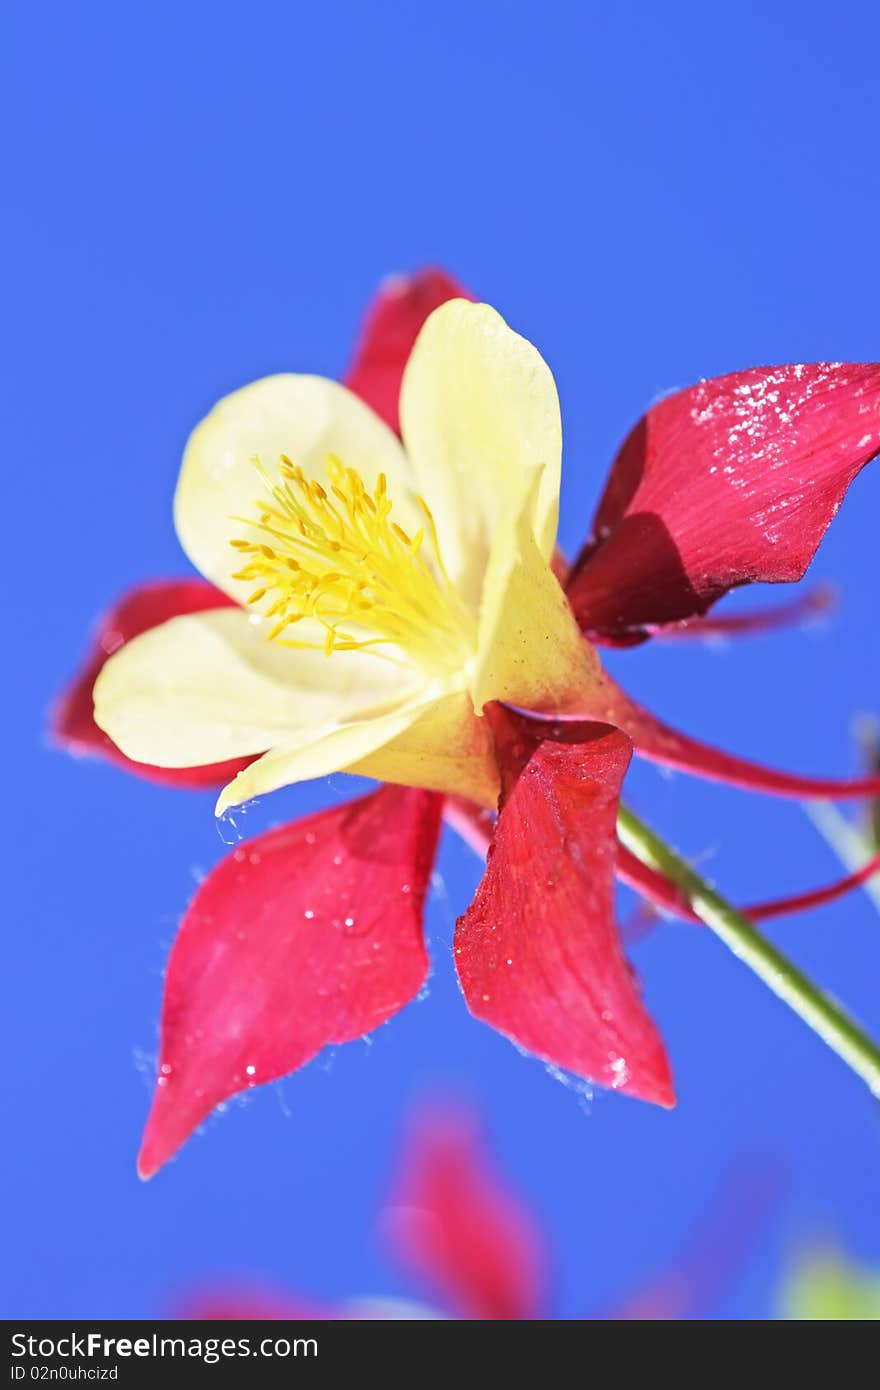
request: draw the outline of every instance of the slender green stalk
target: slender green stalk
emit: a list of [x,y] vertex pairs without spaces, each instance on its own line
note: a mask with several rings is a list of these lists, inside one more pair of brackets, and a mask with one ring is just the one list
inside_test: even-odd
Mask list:
[[[815,826],[848,869],[852,871],[859,869],[866,859],[877,853],[879,846],[872,843],[869,835],[860,833],[850,820],[842,814],[831,801],[813,801],[805,803],[804,810]],[[861,885],[869,896],[880,911],[880,872]]]
[[758,975],[769,988],[806,1022],[847,1065],[865,1081],[873,1094],[880,1098],[880,1050],[834,1000],[820,990],[774,946],[764,938],[752,923],[726,901],[677,854],[631,812],[621,806],[618,821],[618,831],[621,842],[637,857],[667,877],[682,891],[696,915],[717,934],[738,958]]

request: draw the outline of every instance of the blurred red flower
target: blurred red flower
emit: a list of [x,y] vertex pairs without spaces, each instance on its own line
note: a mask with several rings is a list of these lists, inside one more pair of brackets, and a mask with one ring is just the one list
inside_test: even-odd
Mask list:
[[[192,1320],[390,1319],[444,1317],[472,1320],[529,1320],[549,1317],[550,1261],[545,1234],[521,1200],[506,1187],[482,1145],[472,1116],[448,1108],[424,1113],[405,1145],[395,1186],[379,1223],[383,1241],[428,1293],[429,1304],[415,1304],[392,1299],[362,1298],[336,1306],[236,1282],[210,1285],[179,1300],[175,1315]],[[766,1228],[780,1196],[779,1180],[764,1165],[741,1166],[724,1184],[673,1260],[653,1275],[591,1313],[596,1320],[690,1320],[707,1315],[733,1284]]]

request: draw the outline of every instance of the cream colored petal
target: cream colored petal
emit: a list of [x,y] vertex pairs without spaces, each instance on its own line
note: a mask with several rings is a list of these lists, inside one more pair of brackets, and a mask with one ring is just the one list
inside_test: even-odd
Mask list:
[[508,327],[490,306],[455,299],[438,308],[428,319],[417,340],[404,374],[400,402],[402,433],[421,492],[434,515],[444,562],[466,600],[476,609],[496,525],[509,508],[518,510],[536,466],[543,469],[530,520],[539,553],[549,560],[556,538],[561,458],[561,424],[557,393],[551,372],[535,348]]
[[359,399],[338,383],[316,376],[286,374],[263,378],[223,398],[193,431],[186,446],[174,504],[175,525],[182,546],[199,571],[233,597],[244,603],[254,586],[230,578],[242,563],[229,543],[232,538],[266,539],[232,518],[254,516],[257,501],[265,499],[266,491],[252,460],[256,455],[274,482],[281,453],[285,454],[309,476],[327,484],[326,461],[329,453],[359,471],[368,487],[373,487],[380,471],[386,473],[396,521],[406,529],[416,521],[411,502],[412,474],[401,446],[393,432]]
[[[518,515],[505,518],[498,526],[485,579],[479,626],[478,649],[471,685],[474,706],[480,711],[488,701],[497,700],[544,713],[562,713],[578,709],[578,697],[590,687],[599,669],[598,656],[580,632],[567,600],[543,553],[535,542],[531,528],[532,509],[528,498]],[[538,491],[539,479],[533,479],[532,491]]]
[[131,759],[159,766],[194,766],[259,752],[296,738],[307,739],[314,730],[374,710],[383,713],[398,706],[415,688],[416,678],[390,663],[356,651],[325,656],[322,651],[293,650],[265,640],[265,630],[241,609],[229,608],[175,618],[126,644],[105,665],[95,686],[95,716],[99,725]]
[[411,704],[373,718],[366,718],[343,725],[333,724],[311,730],[305,735],[275,747],[240,773],[221,791],[214,813],[219,816],[232,807],[290,784],[322,777],[348,769],[354,764],[360,764],[384,744],[404,733],[418,717],[420,706]]
[[498,775],[491,732],[486,720],[475,715],[471,698],[467,692],[458,692],[444,697],[432,704],[404,731],[346,770],[382,781],[456,794],[485,806],[496,807],[499,793]]

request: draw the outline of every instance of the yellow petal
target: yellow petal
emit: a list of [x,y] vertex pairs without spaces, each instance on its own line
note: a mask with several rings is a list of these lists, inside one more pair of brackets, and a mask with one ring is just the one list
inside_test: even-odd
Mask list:
[[495,528],[508,507],[518,510],[536,468],[543,468],[540,485],[533,497],[531,526],[540,553],[549,561],[556,537],[561,456],[561,428],[558,398],[551,372],[535,348],[509,328],[490,306],[455,299],[438,308],[428,319],[419,336],[404,373],[400,406],[402,433],[421,492],[434,515],[445,565],[464,596],[476,609]]
[[253,518],[257,500],[265,501],[265,489],[252,460],[257,455],[271,479],[276,480],[280,455],[285,454],[309,476],[327,485],[326,459],[329,453],[358,470],[368,486],[373,487],[380,471],[385,473],[394,503],[394,517],[403,528],[416,527],[417,514],[409,501],[413,476],[397,437],[364,403],[338,383],[316,376],[286,374],[263,378],[223,398],[196,428],[187,443],[175,497],[175,522],[181,545],[199,570],[226,592],[243,603],[254,586],[230,578],[242,563],[229,543],[232,538],[266,539],[233,517]]
[[499,793],[498,776],[491,733],[487,721],[475,715],[470,694],[459,692],[441,698],[431,705],[406,729],[365,758],[345,769],[350,772],[388,782],[456,794],[485,806],[496,807]]
[[241,772],[221,791],[214,812],[218,817],[231,807],[290,784],[322,777],[348,769],[350,765],[362,762],[380,746],[403,733],[418,718],[419,706],[407,705],[390,712],[345,724],[330,723],[310,731],[308,735],[280,744]]
[[[534,538],[531,527],[532,504],[528,493],[519,514],[505,517],[498,526],[485,579],[479,625],[478,652],[470,688],[476,710],[481,710],[488,701],[497,700],[544,713],[563,713],[578,708],[578,697],[589,687],[599,670],[598,656],[582,636],[561,587]],[[539,491],[540,479],[532,478],[531,492]]]
[[94,688],[96,722],[131,759],[160,766],[195,766],[259,752],[296,738],[306,740],[315,730],[373,710],[385,713],[410,695],[416,681],[400,668],[357,651],[336,653],[328,658],[321,651],[292,650],[266,640],[263,628],[240,609],[228,608],[175,618],[124,645],[105,665]]

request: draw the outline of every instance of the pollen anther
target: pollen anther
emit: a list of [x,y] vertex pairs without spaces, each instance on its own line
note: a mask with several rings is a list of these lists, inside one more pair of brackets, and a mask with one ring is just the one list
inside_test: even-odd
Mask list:
[[[383,656],[396,646],[430,668],[443,669],[462,664],[475,643],[474,619],[463,604],[443,564],[434,517],[421,496],[415,500],[427,523],[411,534],[390,517],[392,506],[385,474],[380,473],[371,492],[358,471],[330,454],[325,462],[329,487],[307,476],[287,455],[281,455],[275,480],[256,457],[253,461],[267,492],[254,505],[254,516],[233,518],[257,532],[253,539],[235,537],[229,542],[245,562],[231,577],[256,586],[246,601],[256,605],[269,595],[272,601],[262,616],[276,619],[266,637],[283,645],[319,649],[328,654],[361,648]],[[307,616],[324,628],[322,640],[297,640],[283,634]]]

